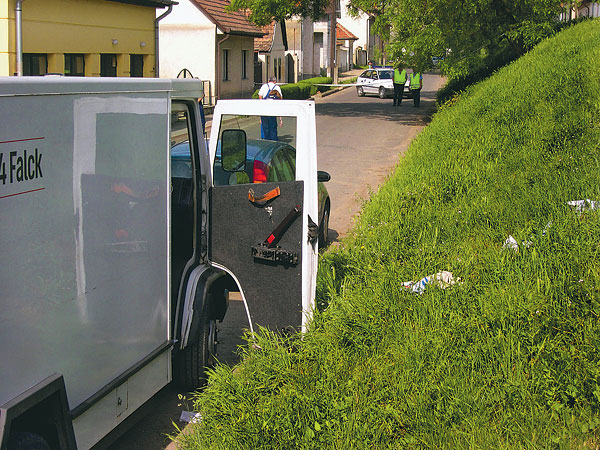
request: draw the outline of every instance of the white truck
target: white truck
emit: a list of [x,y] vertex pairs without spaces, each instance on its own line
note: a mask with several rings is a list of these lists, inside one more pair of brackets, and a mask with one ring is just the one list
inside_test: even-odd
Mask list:
[[[50,76],[0,79],[0,450],[91,448],[175,377],[187,388],[199,387],[216,348],[216,322],[226,315],[229,291],[241,291],[251,332],[261,325],[275,330],[305,328],[314,302],[318,250],[314,220],[317,216],[316,137],[314,103],[309,101],[232,100],[219,102],[213,114],[210,147],[205,144],[198,106],[203,90],[199,80],[69,78]],[[274,161],[265,183],[251,184],[245,173],[265,169],[264,163],[247,156],[248,142],[269,147],[260,137],[260,116],[282,117],[279,138],[296,149],[295,173],[291,179],[280,174]],[[186,175],[175,169],[174,148],[188,147]],[[216,167],[230,179],[219,187],[211,180]]]

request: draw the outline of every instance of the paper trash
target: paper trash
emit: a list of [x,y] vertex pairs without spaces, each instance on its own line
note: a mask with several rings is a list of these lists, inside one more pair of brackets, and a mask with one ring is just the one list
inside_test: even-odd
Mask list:
[[406,289],[410,289],[414,293],[422,294],[424,291],[427,285],[434,285],[439,287],[443,289],[447,288],[457,283],[460,283],[460,278],[454,278],[452,272],[447,271],[443,271],[435,274],[424,277],[417,282],[411,281],[403,282],[403,285]]
[[593,201],[589,199],[583,200],[568,201],[567,204],[575,209],[575,211],[580,213],[585,211],[590,210],[600,209],[600,201]]
[[182,422],[195,423],[199,423],[201,419],[201,414],[198,412],[182,411],[179,420]]

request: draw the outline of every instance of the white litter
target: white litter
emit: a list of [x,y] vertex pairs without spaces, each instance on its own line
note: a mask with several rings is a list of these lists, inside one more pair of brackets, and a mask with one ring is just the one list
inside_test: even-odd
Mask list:
[[519,249],[518,243],[517,242],[515,238],[511,235],[509,235],[509,236],[506,240],[503,246],[503,248],[508,249],[513,249],[514,251],[518,251]]
[[583,200],[568,201],[567,204],[575,209],[575,211],[580,213],[589,210],[593,210],[600,209],[600,201],[593,201],[589,199]]
[[[518,253],[519,249],[519,245],[515,238],[511,235],[510,234],[503,245],[503,249],[511,249]],[[532,246],[532,241],[521,241],[521,245],[525,248],[528,248]],[[545,231],[544,229],[544,233],[545,235]]]
[[452,272],[447,271],[443,271],[435,274],[424,277],[417,282],[411,281],[403,282],[403,286],[407,289],[411,290],[412,293],[422,294],[428,285],[433,285],[443,289],[445,289],[453,285],[461,282],[461,278],[454,278]]
[[182,411],[179,419],[181,422],[194,423],[199,423],[201,419],[201,414],[198,412]]

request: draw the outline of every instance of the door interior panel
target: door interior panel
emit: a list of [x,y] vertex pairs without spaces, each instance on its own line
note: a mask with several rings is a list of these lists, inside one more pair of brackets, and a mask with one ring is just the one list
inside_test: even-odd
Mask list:
[[[210,191],[211,212],[210,223],[210,257],[212,261],[228,268],[238,279],[244,292],[254,329],[260,324],[278,332],[292,327],[299,330],[302,322],[302,213],[298,214],[290,223],[276,246],[287,254],[296,253],[297,259],[294,263],[275,262],[257,258],[253,254],[253,247],[266,249],[264,242],[297,205],[303,206],[304,181],[292,181],[212,187]],[[280,187],[280,195],[265,203],[252,203],[248,197],[249,188],[254,191],[254,196],[258,198],[277,187]]]

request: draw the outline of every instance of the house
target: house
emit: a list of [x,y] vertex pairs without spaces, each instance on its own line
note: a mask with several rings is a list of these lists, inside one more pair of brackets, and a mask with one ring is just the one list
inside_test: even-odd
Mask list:
[[289,59],[290,57],[294,62],[294,69],[295,81],[311,78],[320,74],[319,47],[315,49],[314,34],[314,25],[312,20],[308,18],[303,19],[297,18],[295,19],[286,20],[286,32],[288,48],[287,54]]
[[262,37],[264,32],[250,23],[243,12],[228,12],[224,9],[229,5],[229,0],[179,0],[179,4],[173,7],[172,13],[160,21],[159,28],[160,43],[159,54],[161,77],[175,78],[184,71],[207,82],[209,88],[205,90],[205,103],[215,105],[216,99],[237,98],[249,98],[254,91],[253,55],[254,51],[254,39]]
[[47,73],[55,73],[70,76],[90,76],[155,77],[156,19],[157,10],[161,11],[172,6],[172,0],[0,0],[0,75],[43,75]]
[[582,1],[578,3],[573,2],[562,4],[565,10],[560,16],[560,20],[566,21],[582,17],[600,17],[600,3],[598,2]]
[[270,76],[275,76],[278,82],[294,82],[296,78],[294,71],[295,63],[293,59],[290,55],[285,55],[288,48],[285,21],[277,22],[275,21],[270,24],[262,28],[264,36],[254,40],[255,70],[254,80],[255,86],[266,82]]
[[336,22],[336,58],[338,69],[343,72],[353,69],[353,54],[354,56],[353,44],[358,38],[343,26],[340,22]]

